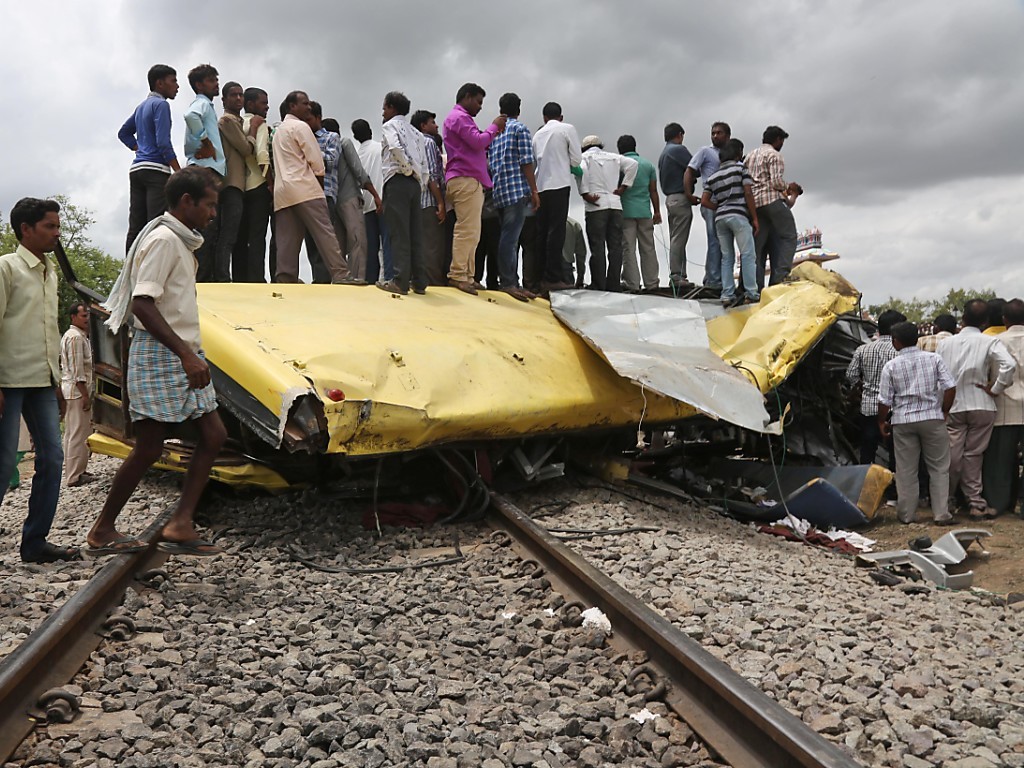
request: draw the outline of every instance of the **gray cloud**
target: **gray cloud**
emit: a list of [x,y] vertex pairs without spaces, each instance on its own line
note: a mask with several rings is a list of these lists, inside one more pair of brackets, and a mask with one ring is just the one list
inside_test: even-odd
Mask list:
[[[183,76],[196,63],[211,61],[225,78],[267,89],[275,106],[291,88],[304,88],[346,127],[357,116],[379,125],[381,96],[392,88],[406,91],[414,105],[445,115],[461,82],[473,80],[489,91],[481,120],[496,114],[498,95],[509,89],[522,95],[526,123],[537,127],[543,102],[557,99],[581,134],[598,133],[609,143],[622,132],[636,135],[641,153],[656,159],[664,123],[678,119],[686,128],[691,150],[705,143],[711,122],[724,118],[751,149],[767,124],[780,124],[792,134],[784,150],[788,174],[808,190],[795,210],[800,228],[817,224],[844,259],[836,265],[876,302],[889,294],[937,295],[964,283],[1021,293],[1024,204],[1018,199],[1024,156],[1015,149],[1024,115],[1024,92],[1016,82],[1024,68],[1024,6],[1018,2],[949,3],[861,1],[686,4],[662,0],[625,4],[609,2],[520,2],[513,13],[466,0],[437,4],[308,2],[286,6],[267,0],[240,3],[187,0],[163,10],[126,1],[95,4],[59,3],[40,41],[35,9],[4,9],[8,40],[0,54],[0,73],[11,110],[0,128],[0,210],[7,211],[18,197],[63,192],[95,212],[94,241],[114,254],[120,252],[127,213],[126,171],[131,155],[116,141],[117,128],[145,93],[145,70],[157,60],[177,67],[183,86],[172,108],[178,146],[183,132],[181,117],[192,96]],[[690,260],[701,261],[704,234],[695,226],[690,245]]]

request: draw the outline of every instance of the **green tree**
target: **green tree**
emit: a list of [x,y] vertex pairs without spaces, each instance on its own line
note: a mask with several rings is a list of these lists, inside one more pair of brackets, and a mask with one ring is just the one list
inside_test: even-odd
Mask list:
[[[95,222],[90,211],[73,203],[64,195],[57,195],[52,198],[61,204],[61,241],[78,281],[105,296],[109,293],[120,271],[123,262],[112,257],[93,245],[89,239],[88,230]],[[58,319],[61,332],[65,331],[70,323],[65,310],[80,298],[58,269],[59,282],[58,303]],[[17,249],[18,242],[7,218],[0,215],[0,253],[10,253]]]
[[943,298],[935,300],[925,300],[914,297],[907,299],[902,299],[891,297],[884,303],[869,306],[868,310],[875,318],[883,311],[890,308],[902,312],[911,322],[920,323],[931,322],[938,314],[950,314],[957,318],[961,316],[964,304],[971,299],[978,298],[986,300],[996,297],[996,292],[990,289],[952,288]]

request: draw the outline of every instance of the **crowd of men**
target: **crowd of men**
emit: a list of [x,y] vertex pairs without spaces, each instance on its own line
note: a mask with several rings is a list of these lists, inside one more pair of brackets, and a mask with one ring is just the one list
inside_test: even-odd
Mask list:
[[[683,143],[684,129],[676,122],[665,127],[665,145],[656,165],[638,154],[636,139],[624,134],[609,151],[596,134],[581,138],[554,101],[542,106],[543,125],[534,134],[521,119],[521,100],[514,92],[501,95],[498,115],[482,130],[476,122],[487,94],[481,86],[468,82],[456,92],[455,103],[439,127],[436,113],[422,108],[411,115],[410,99],[398,91],[384,95],[379,142],[365,118],[351,122],[351,138],[303,91],[288,92],[279,108],[280,121],[268,122],[269,99],[265,90],[231,81],[221,86],[217,69],[205,63],[187,73],[195,97],[185,115],[184,164],[211,169],[219,180],[218,213],[207,229],[199,252],[197,281],[262,282],[268,272],[274,282],[297,282],[300,247],[305,242],[314,283],[374,284],[394,293],[425,292],[428,286],[451,286],[472,294],[486,288],[503,290],[523,302],[552,290],[584,286],[587,265],[577,251],[576,227],[567,216],[573,187],[583,200],[591,289],[653,291],[661,285],[654,230],[662,220],[658,181],[664,194],[669,234],[669,282],[677,292],[689,289],[686,252],[695,205],[700,208],[708,234],[703,285],[728,305],[757,300],[766,279],[780,283],[788,275],[796,245],[796,227],[790,210],[802,188],[785,180],[781,149],[788,134],[776,125],[765,130],[762,146],[743,158],[743,146],[723,121],[711,126],[711,143],[692,155]],[[180,166],[173,145],[169,101],[179,91],[175,69],[157,64],[148,73],[150,93],[126,121],[117,135],[136,154],[130,172],[129,252],[143,225],[163,212],[163,184]],[[742,290],[737,298],[733,275],[738,249]],[[223,113],[218,119],[213,101],[219,95]],[[698,177],[704,186],[703,198],[694,194]]]
[[918,328],[897,310],[887,310],[878,317],[879,337],[857,349],[846,372],[848,380],[861,388],[862,437],[860,448],[860,463],[873,463],[880,445],[886,441],[896,478],[898,520],[914,523],[919,505],[930,505],[935,523],[950,526],[961,511],[972,519],[985,519],[1016,512],[1020,496],[1020,453],[1024,446],[1024,300],[974,299],[965,303],[959,330],[956,320],[948,313],[936,317],[929,335],[919,336]]

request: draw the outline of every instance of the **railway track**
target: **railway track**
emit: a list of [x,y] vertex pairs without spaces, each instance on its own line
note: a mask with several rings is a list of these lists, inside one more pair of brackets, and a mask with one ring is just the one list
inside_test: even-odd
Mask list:
[[59,687],[70,681],[106,636],[123,637],[133,629],[130,619],[111,615],[120,604],[127,590],[140,574],[158,568],[168,557],[155,548],[168,513],[164,513],[155,520],[140,537],[150,545],[146,551],[112,557],[89,581],[84,587],[54,612],[15,650],[0,662],[0,764],[8,759],[39,722],[69,719],[77,708],[75,698],[61,691]]
[[[860,765],[710,654],[688,636],[559,541],[501,495],[492,495],[487,523],[508,534],[508,542],[523,560],[532,561],[569,603],[599,607],[610,620],[614,631],[608,641],[619,649],[641,651],[649,661],[631,676],[631,687],[645,690],[648,700],[660,700],[685,721],[710,749],[735,768],[762,766],[795,766],[841,768]],[[0,663],[0,763],[7,759],[40,721],[73,717],[74,704],[58,688],[72,679],[107,633],[131,621],[115,617],[113,628],[107,622],[137,575],[159,566],[167,558],[154,548],[163,518],[154,522],[142,537],[152,545],[146,552],[112,558],[79,593],[57,610],[15,651]]]

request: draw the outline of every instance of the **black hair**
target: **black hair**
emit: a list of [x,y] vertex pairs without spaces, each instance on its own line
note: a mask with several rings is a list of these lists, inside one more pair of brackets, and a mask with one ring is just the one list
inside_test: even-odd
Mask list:
[[22,225],[33,227],[45,218],[49,212],[60,213],[60,206],[57,201],[26,197],[18,201],[11,210],[11,226],[18,241],[22,241]]
[[891,330],[894,325],[906,321],[907,317],[902,313],[894,309],[887,309],[880,314],[878,320],[878,328],[880,335],[891,335]]
[[244,90],[243,95],[243,101],[245,105],[247,105],[256,101],[262,96],[268,95],[266,91],[260,88],[254,87],[249,87]]
[[976,298],[970,300],[964,305],[962,318],[962,322],[964,326],[974,327],[979,328],[987,324],[989,315],[988,304],[985,299]]
[[167,65],[161,64],[156,64],[150,68],[147,75],[149,87],[151,91],[155,90],[156,83],[161,80],[169,76],[176,76],[176,70]]
[[743,142],[738,139],[729,138],[719,151],[719,157],[721,162],[727,162],[738,161],[743,157],[744,147]]
[[944,313],[937,316],[933,322],[936,332],[943,331],[951,333],[955,333],[957,328],[957,320],[950,314]]
[[416,111],[413,115],[410,121],[411,125],[418,130],[422,130],[422,126],[431,119],[436,119],[436,113],[421,109]]
[[720,127],[723,129],[727,136],[731,136],[731,129],[728,123],[721,121],[717,121],[712,124],[711,128],[713,131],[716,127]]
[[556,119],[562,117],[562,108],[559,103],[551,101],[545,104],[542,111],[543,117],[550,119]]
[[85,303],[80,301],[76,301],[69,305],[67,309],[68,316],[72,317],[76,316],[79,312],[81,307],[88,308]]
[[240,83],[233,81],[229,81],[222,86],[221,90],[221,94],[222,98],[227,96],[230,89],[237,88],[243,90],[243,99],[244,97],[244,91]]
[[988,313],[988,326],[999,326],[1003,325],[1003,311],[1007,301],[1001,298],[994,298],[987,301]]
[[310,100],[310,108],[313,116],[319,119],[322,119],[323,113],[322,107],[320,103],[315,101]]
[[351,125],[351,130],[355,139],[361,142],[368,140],[372,138],[372,131],[367,120],[363,119],[355,119]]
[[209,169],[203,166],[190,165],[171,175],[165,186],[165,194],[168,211],[176,207],[184,195],[188,194],[197,203],[204,195],[207,189],[219,190],[220,184],[218,177]]
[[636,152],[636,139],[631,135],[626,134],[621,136],[617,140],[617,150],[621,155],[629,152]]
[[912,347],[916,346],[919,336],[917,326],[904,320],[894,324],[890,330],[890,335],[904,347]]
[[283,120],[290,111],[290,108],[298,102],[299,95],[309,95],[305,92],[300,90],[294,90],[287,94],[281,105],[281,119]]
[[499,100],[499,108],[501,113],[511,117],[519,117],[521,110],[521,98],[513,92],[509,92],[502,95]]
[[189,83],[193,90],[198,94],[197,86],[200,82],[212,76],[220,75],[216,68],[209,64],[201,64],[189,71],[188,76]]
[[391,107],[400,115],[408,115],[411,107],[409,99],[402,92],[396,91],[391,91],[386,94],[384,98],[384,105]]
[[1015,298],[1007,302],[1003,309],[1004,324],[1009,325],[1024,325],[1024,301]]
[[340,135],[340,123],[334,118],[322,118],[322,127],[326,130]]
[[455,101],[457,103],[461,102],[465,97],[487,96],[485,90],[477,84],[473,83],[465,83],[458,89]]
[[773,144],[780,139],[788,139],[789,134],[779,126],[768,126],[763,133],[762,140],[763,144]]
[[678,136],[684,135],[685,132],[680,123],[672,122],[665,126],[664,131],[664,138],[665,142],[669,142],[673,139]]

